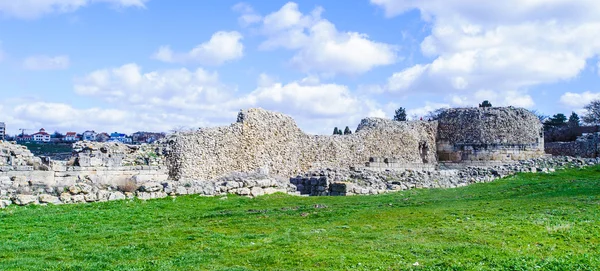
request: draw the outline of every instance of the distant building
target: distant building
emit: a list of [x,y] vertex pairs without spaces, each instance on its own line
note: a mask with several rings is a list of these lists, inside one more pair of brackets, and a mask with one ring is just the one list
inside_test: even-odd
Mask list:
[[104,133],[98,133],[96,136],[96,141],[101,142],[106,142],[110,140],[110,136],[106,133],[102,132]]
[[33,141],[33,137],[31,135],[27,135],[24,134],[20,135],[16,137],[16,141],[21,142],[26,142]]
[[46,132],[44,128],[41,128],[38,132],[32,135],[33,139],[33,141],[40,142],[50,142],[51,140],[51,135]]
[[0,140],[6,140],[6,126],[4,122],[0,122]]
[[165,137],[165,134],[161,133],[141,132],[142,131],[132,134],[132,139],[133,143],[139,144],[144,143],[152,143],[156,141]]
[[82,140],[87,141],[95,141],[96,139],[97,133],[94,131],[93,130],[91,131],[87,130],[89,131],[85,131],[82,135]]
[[76,132],[68,132],[65,134],[65,138],[64,136],[63,141],[68,142],[73,142],[78,141],[79,138],[78,137]]
[[114,132],[115,133],[111,133],[109,142],[119,142],[127,144],[131,144],[132,142],[132,138],[129,137],[125,134]]

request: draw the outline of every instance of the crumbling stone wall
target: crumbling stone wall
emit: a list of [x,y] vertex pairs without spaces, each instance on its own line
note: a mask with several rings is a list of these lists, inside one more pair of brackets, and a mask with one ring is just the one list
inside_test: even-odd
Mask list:
[[600,133],[589,133],[578,137],[575,141],[567,142],[553,142],[545,143],[545,152],[552,155],[557,156],[569,156],[576,157],[593,158],[597,157],[600,153]]
[[208,128],[193,132],[180,133],[168,139],[168,157],[167,161],[171,177],[177,180],[210,180],[234,171],[249,172],[261,168],[273,175],[288,177],[312,168],[345,167],[364,164],[371,157],[386,157],[393,158],[402,163],[424,164],[436,162],[435,138],[437,122],[418,121],[410,122],[398,122],[386,119],[370,118],[362,120],[355,133],[351,135],[316,136],[303,133],[292,118],[282,114],[259,109],[250,109],[240,112],[237,122],[227,127]]
[[26,146],[20,145],[13,142],[0,141],[0,171],[19,170],[28,170],[37,169],[42,166],[42,162],[40,158],[35,156],[28,150]]
[[73,152],[72,157],[68,164],[81,167],[112,167],[145,165],[150,166],[157,166],[164,165],[164,157],[162,154],[161,146],[157,144],[127,145],[122,143],[112,142],[103,143],[99,142],[80,141],[73,144]]
[[449,109],[441,114],[438,123],[437,150],[439,162],[492,161],[513,161],[544,156],[543,128],[541,123],[537,117],[526,109],[509,107],[493,107],[491,108],[457,108]]

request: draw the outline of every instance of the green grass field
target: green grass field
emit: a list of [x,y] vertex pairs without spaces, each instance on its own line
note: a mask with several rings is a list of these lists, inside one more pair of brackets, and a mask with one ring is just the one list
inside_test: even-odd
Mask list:
[[600,166],[584,169],[572,169],[550,174],[523,174],[494,182],[455,189],[415,190],[375,196],[329,197],[296,197],[279,194],[252,199],[230,196],[225,199],[190,196],[147,201],[124,201],[77,205],[10,207],[0,211],[0,270],[412,270],[600,270]]
[[72,152],[72,143],[42,143],[30,142],[22,143],[18,143],[25,146],[36,156],[43,155],[50,155],[58,153],[68,153]]

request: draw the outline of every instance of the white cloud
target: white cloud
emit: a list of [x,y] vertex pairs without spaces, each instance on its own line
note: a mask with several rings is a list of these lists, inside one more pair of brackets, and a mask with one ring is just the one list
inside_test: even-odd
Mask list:
[[565,92],[560,98],[560,103],[571,108],[582,108],[589,103],[594,100],[600,100],[600,93],[596,92],[584,91],[586,92],[580,93]]
[[405,0],[370,0],[385,10],[386,16],[391,17],[415,9],[419,10],[423,19],[431,24],[431,33],[421,43],[421,51],[425,56],[433,58],[433,62],[415,65],[392,75],[387,85],[388,91],[421,92],[425,91],[446,94],[448,98],[457,103],[472,102],[479,91],[485,90],[497,93],[497,101],[489,100],[494,104],[511,104],[517,106],[531,107],[534,103],[531,96],[526,93],[530,87],[542,84],[549,84],[577,77],[586,66],[586,60],[600,55],[600,36],[589,34],[600,32],[600,18],[596,15],[600,7],[600,2],[587,0],[573,2],[565,0],[542,1],[536,0],[517,1],[517,0],[475,3],[471,1],[455,0],[446,1],[438,0],[421,1]]
[[436,103],[427,101],[424,106],[415,108],[407,109],[406,112],[407,116],[411,119],[415,120],[419,120],[420,118],[424,118],[424,120],[428,113],[440,108],[449,108],[450,106],[449,104],[443,103]]
[[161,46],[153,56],[155,59],[166,62],[176,62],[180,63],[191,62],[196,62],[205,65],[221,65],[228,61],[239,59],[243,56],[244,45],[241,42],[242,36],[239,32],[233,31],[229,32],[223,31],[219,31],[212,35],[210,40],[199,45],[186,53],[176,53],[171,50],[169,46]]
[[264,50],[270,50],[281,48],[298,51],[289,62],[295,67],[304,72],[314,72],[332,75],[337,74],[355,75],[364,73],[376,67],[393,64],[397,61],[396,47],[388,44],[373,41],[365,34],[353,32],[342,32],[336,29],[335,25],[327,20],[321,18],[322,8],[317,6],[310,14],[304,14],[300,12],[296,3],[289,2],[277,11],[262,17],[260,31],[267,38],[259,47]]
[[357,113],[361,110],[359,101],[346,86],[334,84],[321,84],[313,78],[309,78],[298,81],[296,81],[286,84],[272,82],[268,85],[260,86],[255,90],[234,103],[240,107],[261,107],[299,116],[315,118],[333,118]]
[[[149,116],[175,114],[183,120],[191,119],[190,123],[200,123],[204,126],[222,125],[235,121],[235,116],[240,109],[259,107],[292,115],[306,131],[312,133],[330,133],[333,125],[354,127],[365,116],[386,116],[378,103],[362,96],[357,96],[345,85],[321,82],[317,75],[286,83],[278,82],[277,78],[262,73],[257,79],[257,88],[249,93],[238,93],[235,88],[221,83],[217,73],[199,69],[192,71],[185,69],[166,70],[143,72],[139,65],[132,63],[116,68],[97,70],[75,80],[74,91],[80,95],[103,99],[119,109],[133,114],[133,119],[140,121],[140,112],[151,112]],[[165,127],[172,127],[172,123],[167,120],[161,123]]]
[[39,128],[44,128],[50,132],[59,131],[64,133],[69,131],[80,132],[87,130],[94,130],[98,132],[117,132],[132,133],[138,131],[146,131],[167,132],[177,127],[183,127],[196,128],[211,125],[194,116],[175,113],[168,113],[161,111],[141,111],[133,109],[100,108],[96,107],[90,108],[76,108],[68,104],[21,100],[10,104],[4,101],[5,105],[0,105],[4,120],[9,124],[8,132],[15,135],[19,128],[26,128],[28,133],[36,132]]
[[101,2],[109,4],[115,8],[123,8],[132,7],[145,8],[145,3],[150,0],[42,0],[44,1],[36,0],[0,0],[0,14],[10,17],[25,19],[35,19],[47,14],[58,13],[66,13],[71,12],[95,2]]
[[231,8],[235,11],[241,13],[241,15],[238,19],[238,23],[239,22],[241,26],[245,27],[250,25],[256,23],[260,22],[262,20],[262,16],[258,15],[250,5],[242,2],[235,5]]
[[188,110],[197,109],[218,108],[215,104],[225,101],[231,93],[231,88],[220,83],[217,72],[210,72],[200,68],[191,71],[184,68],[180,69],[166,70],[143,73],[137,64],[131,63],[117,68],[94,71],[83,77],[76,79],[74,89],[77,94],[101,98],[110,102],[131,104],[148,108],[166,108]]
[[32,56],[28,57],[24,60],[22,64],[24,69],[33,70],[57,70],[66,69],[70,66],[70,61],[69,57],[65,55],[53,56],[37,55],[39,56]]
[[533,98],[528,94],[523,91],[504,91],[501,93],[491,90],[483,89],[469,95],[464,95],[454,94],[450,95],[449,100],[453,106],[468,107],[476,106],[485,100],[487,100],[491,102],[493,106],[510,106],[526,108],[532,108],[535,104]]
[[409,89],[417,79],[421,77],[422,73],[426,71],[429,65],[415,65],[415,66],[407,68],[397,73],[394,73],[389,79],[388,77],[387,88],[391,91],[400,91]]

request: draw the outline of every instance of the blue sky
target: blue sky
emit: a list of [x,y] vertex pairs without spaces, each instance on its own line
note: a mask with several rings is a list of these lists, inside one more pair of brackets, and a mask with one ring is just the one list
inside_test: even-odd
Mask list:
[[410,117],[419,117],[436,108],[473,106],[486,99],[497,105],[509,105],[534,109],[547,114],[581,112],[584,105],[600,97],[600,35],[600,3],[596,1],[566,1],[510,0],[498,3],[458,0],[443,0],[276,1],[56,0],[36,1],[0,0],[0,122],[6,122],[9,133],[16,133],[19,128],[83,132],[88,129],[110,132],[158,131],[230,124],[241,108],[260,107],[292,115],[302,129],[310,133],[329,134],[335,126],[354,128],[363,117],[391,117],[398,106],[406,107]]

